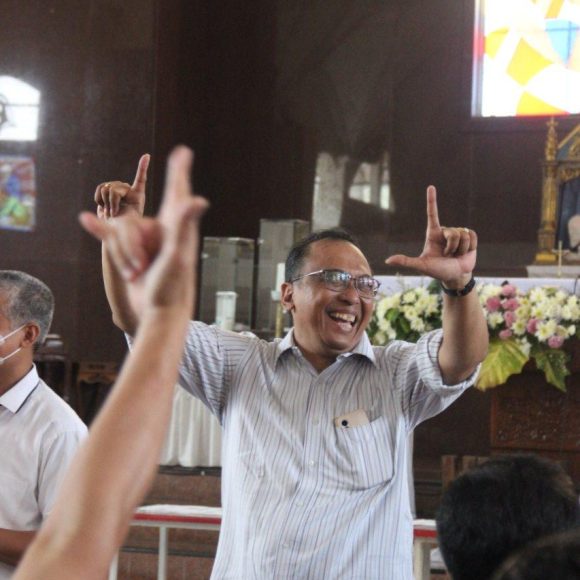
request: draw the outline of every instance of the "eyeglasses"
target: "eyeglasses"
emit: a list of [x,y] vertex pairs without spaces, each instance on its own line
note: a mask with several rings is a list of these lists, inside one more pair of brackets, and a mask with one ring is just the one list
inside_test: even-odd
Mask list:
[[295,282],[303,278],[311,276],[319,276],[327,289],[337,292],[345,291],[352,280],[355,287],[362,298],[370,299],[376,295],[381,283],[376,279],[367,275],[356,277],[349,273],[341,270],[324,269],[302,275],[290,281]]

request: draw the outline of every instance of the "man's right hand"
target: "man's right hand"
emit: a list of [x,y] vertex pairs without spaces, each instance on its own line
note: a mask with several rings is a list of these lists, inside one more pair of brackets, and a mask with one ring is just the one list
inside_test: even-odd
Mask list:
[[133,214],[133,215],[142,216],[144,212],[145,202],[146,197],[145,192],[147,177],[147,172],[150,160],[150,154],[145,154],[140,158],[134,181],[132,185],[118,181],[106,182],[98,185],[95,192],[94,199],[97,206],[97,215],[100,219]]
[[[169,156],[163,202],[156,218],[147,218],[129,214],[110,221],[99,219],[89,212],[81,213],[81,223],[88,232],[103,242],[115,268],[127,285],[133,310],[141,315],[147,306],[160,307],[182,301],[191,309],[193,288],[192,283],[198,256],[199,232],[199,222],[208,205],[204,198],[191,194],[190,173],[193,156],[191,151],[185,147],[177,147]],[[135,183],[145,174],[147,160],[143,169],[144,155],[141,160]]]

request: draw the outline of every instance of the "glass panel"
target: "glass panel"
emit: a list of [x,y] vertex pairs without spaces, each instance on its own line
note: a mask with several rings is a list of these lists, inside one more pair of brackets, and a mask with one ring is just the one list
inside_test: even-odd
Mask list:
[[8,76],[0,76],[0,141],[35,141],[37,137],[39,107],[40,101],[40,92],[29,84],[14,77]]
[[477,116],[518,116],[575,114],[580,112],[580,3],[576,0],[479,0],[477,9],[474,39],[474,88],[473,113]]

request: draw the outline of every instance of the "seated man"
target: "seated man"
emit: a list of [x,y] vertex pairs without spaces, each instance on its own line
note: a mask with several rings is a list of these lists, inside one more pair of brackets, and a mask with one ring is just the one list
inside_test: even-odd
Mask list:
[[40,379],[33,363],[34,345],[41,344],[49,330],[54,310],[54,298],[48,287],[38,279],[18,271],[0,271],[0,438],[3,450],[0,465],[0,579],[10,578],[16,565],[38,529],[52,508],[58,487],[69,462],[88,430],[70,407]]
[[465,473],[453,481],[443,496],[436,520],[440,547],[444,560],[453,580],[487,580],[511,553],[544,536],[580,526],[580,506],[572,481],[559,465],[532,455],[497,457]]
[[[202,198],[191,196],[189,182],[190,152],[183,147],[177,149],[170,158],[165,194],[159,220],[142,220],[141,224],[155,242],[149,269],[131,284],[130,290],[138,289],[143,297],[141,320],[134,346],[104,407],[91,426],[91,434],[76,455],[64,480],[53,511],[27,552],[13,580],[101,580],[106,577],[108,568],[126,533],[132,516],[152,482],[172,409],[173,394],[188,321],[193,309],[198,250],[199,220],[207,204]],[[107,244],[115,227],[112,223],[98,220],[90,213],[81,216],[84,227]]]

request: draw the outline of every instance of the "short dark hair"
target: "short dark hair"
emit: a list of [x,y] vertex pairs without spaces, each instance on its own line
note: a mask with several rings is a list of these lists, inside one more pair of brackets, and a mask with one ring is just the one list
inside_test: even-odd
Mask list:
[[544,580],[548,578],[555,578],[559,580],[578,580],[580,576],[580,529],[578,529],[546,537],[527,546],[522,550],[509,557],[494,576],[493,580]]
[[341,228],[333,228],[313,232],[304,238],[295,243],[291,249],[286,260],[285,267],[285,281],[290,282],[299,276],[305,260],[309,254],[310,246],[314,243],[323,240],[343,241],[352,244],[360,250],[361,249],[355,238],[345,230]]
[[448,569],[454,580],[487,580],[509,554],[543,536],[580,526],[580,507],[572,480],[558,464],[533,455],[514,455],[493,458],[465,473],[452,482],[444,494],[436,518],[440,549]]
[[42,344],[50,328],[54,311],[54,297],[50,289],[43,282],[32,276],[23,272],[8,270],[0,270],[0,294],[5,302],[0,304],[2,315],[9,320],[13,330],[24,323],[33,322],[39,325],[40,331],[37,345]]

